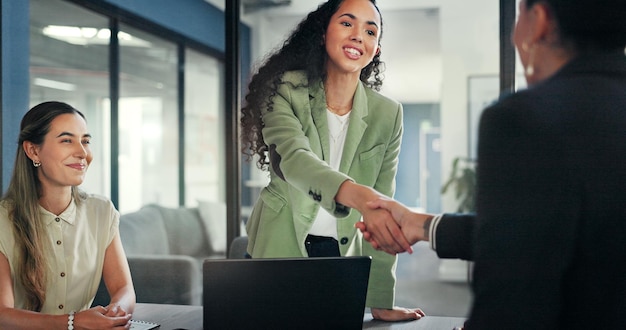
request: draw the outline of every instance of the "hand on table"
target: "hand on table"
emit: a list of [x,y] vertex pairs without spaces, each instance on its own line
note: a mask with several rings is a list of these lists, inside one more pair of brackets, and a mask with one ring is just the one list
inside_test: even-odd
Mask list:
[[109,305],[105,307],[106,311],[105,316],[113,317],[120,316],[125,316],[127,313],[123,308],[116,304],[109,304]]
[[[130,329],[130,322],[132,315],[121,311],[125,314],[121,316],[109,316],[108,313],[113,313],[108,309],[101,306],[98,306],[82,311],[75,314],[74,323],[74,329]],[[120,314],[120,309],[116,309],[115,313]]]
[[371,312],[374,319],[391,322],[402,321],[417,320],[426,315],[422,310],[418,308],[410,309],[411,308],[394,307],[393,309],[375,308],[371,308]]

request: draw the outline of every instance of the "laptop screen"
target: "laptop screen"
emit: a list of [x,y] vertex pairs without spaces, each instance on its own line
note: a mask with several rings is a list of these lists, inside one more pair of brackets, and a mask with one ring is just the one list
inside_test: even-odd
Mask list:
[[203,262],[203,315],[204,329],[362,329],[365,304],[371,261],[371,257],[332,257],[328,258],[236,259],[208,259]]

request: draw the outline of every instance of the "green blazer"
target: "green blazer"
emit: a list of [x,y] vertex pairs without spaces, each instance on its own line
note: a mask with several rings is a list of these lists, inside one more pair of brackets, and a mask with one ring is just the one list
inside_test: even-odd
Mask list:
[[335,202],[334,198],[342,182],[349,180],[371,187],[388,196],[393,196],[402,134],[402,105],[381,95],[359,83],[354,97],[350,120],[339,170],[335,171],[327,164],[330,151],[325,94],[321,81],[308,82],[304,72],[296,71],[286,73],[273,101],[273,110],[263,112],[264,127],[262,133],[270,151],[270,183],[262,190],[245,228],[249,237],[248,253],[254,258],[285,257],[307,257],[304,241],[321,206],[337,217],[337,230],[341,255],[369,255],[373,258],[368,290],[367,307],[390,308],[394,306],[395,271],[396,257],[373,249],[353,225],[362,218],[359,212]]

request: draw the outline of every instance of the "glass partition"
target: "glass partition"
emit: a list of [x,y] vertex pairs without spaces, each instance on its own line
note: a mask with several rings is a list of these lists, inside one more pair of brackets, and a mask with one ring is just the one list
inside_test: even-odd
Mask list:
[[222,251],[226,251],[226,203],[225,199],[226,191],[225,151],[224,84],[224,68],[222,63],[213,58],[195,51],[187,49],[185,57],[185,200],[185,205],[191,207],[197,206],[201,216],[208,220],[207,224],[211,233],[213,248]]
[[[223,63],[213,57],[199,51],[185,49],[185,64],[178,57],[178,44],[127,24],[121,24],[118,32],[120,73],[117,78],[120,91],[117,130],[113,131],[110,94],[110,18],[65,0],[30,0],[30,106],[49,100],[65,101],[85,113],[92,136],[93,161],[83,186],[86,191],[110,197],[114,189],[119,197],[116,202],[121,213],[131,212],[150,202],[177,208],[184,194],[184,205],[195,206],[200,200],[225,203],[224,132],[224,80]],[[179,131],[179,91],[184,87],[185,132]],[[179,65],[185,65],[185,86],[178,86]],[[111,163],[119,165],[119,181],[112,182]],[[112,155],[111,139],[117,135],[119,142],[118,154]],[[185,168],[180,169],[179,145],[184,145]],[[179,182],[185,177],[184,186]]]
[[223,110],[224,106],[224,87],[222,83],[224,79],[223,64],[211,57],[192,50],[187,50],[185,57],[185,130],[185,172],[186,205],[191,206],[196,205],[198,201],[207,200],[218,202],[224,202],[225,188],[225,170],[223,154],[224,154],[224,134],[225,127]]
[[109,39],[108,18],[67,2],[59,0],[30,0],[30,106],[46,101],[52,100],[66,102],[84,113],[88,123],[88,127],[93,137],[91,147],[94,157],[82,188],[91,193],[110,195],[110,132],[109,71]]
[[177,97],[178,93],[177,73],[178,61],[176,44],[129,26],[121,24],[119,33],[120,53],[120,72],[119,81],[120,89],[119,112],[119,211],[125,213],[138,209],[145,204],[154,203],[164,206],[177,207],[179,199],[179,165],[178,148],[179,142]]

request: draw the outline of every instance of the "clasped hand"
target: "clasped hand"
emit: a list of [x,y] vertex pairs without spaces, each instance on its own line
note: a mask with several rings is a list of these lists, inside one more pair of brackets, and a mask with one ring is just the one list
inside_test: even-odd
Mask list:
[[75,329],[130,329],[130,320],[132,315],[127,313],[124,309],[116,305],[110,305],[106,307],[100,306],[93,307],[87,310],[75,314],[74,325]]
[[404,205],[392,199],[384,197],[366,203],[370,210],[363,212],[363,221],[356,223],[355,226],[363,233],[364,239],[368,241],[374,248],[384,251],[390,254],[395,254],[405,252],[412,253],[412,245],[421,240],[428,240],[427,236],[423,228],[423,223],[429,216],[412,212]]
[[364,238],[371,243],[374,248],[384,251],[390,254],[395,254],[403,252],[407,252],[412,253],[411,245],[405,236],[399,224],[393,215],[389,210],[379,207],[375,204],[378,200],[372,202],[368,202],[369,209],[362,211],[362,221],[357,223],[356,226],[363,234]]

